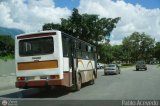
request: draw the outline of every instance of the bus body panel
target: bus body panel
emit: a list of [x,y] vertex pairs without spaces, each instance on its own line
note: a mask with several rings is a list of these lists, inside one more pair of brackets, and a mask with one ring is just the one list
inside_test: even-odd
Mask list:
[[68,57],[64,57],[63,60],[63,64],[64,62],[63,66],[63,70],[66,71],[72,72],[69,66],[69,58]]
[[[19,76],[35,76],[52,75],[60,75],[60,79],[63,79],[63,63],[62,58],[63,60],[62,47],[61,36],[60,32],[57,32],[57,35],[50,36],[53,37],[54,45],[54,50],[53,54],[42,55],[30,56],[20,56],[18,50],[19,52],[18,44],[20,40],[25,40],[23,39],[17,39],[16,42],[15,50],[16,66],[16,75]],[[58,66],[57,68],[41,69],[35,69],[31,70],[33,69],[27,70],[18,70],[18,64],[21,63],[28,64],[26,63],[33,62],[38,62],[47,61],[51,61],[54,60],[58,61]],[[35,39],[33,38],[28,38],[31,39]],[[38,59],[35,58],[40,58]]]
[[91,70],[95,68],[95,64],[94,66],[95,62],[92,60],[86,60],[78,59],[78,69],[81,70]]
[[95,62],[92,60],[86,60],[78,59],[78,70],[81,74],[83,84],[85,82],[87,82],[92,79],[93,75],[93,71],[96,71],[94,70],[95,68]]

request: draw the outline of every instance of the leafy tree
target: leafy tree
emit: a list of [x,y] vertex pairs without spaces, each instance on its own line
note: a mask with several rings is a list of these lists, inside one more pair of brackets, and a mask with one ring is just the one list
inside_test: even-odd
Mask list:
[[98,15],[80,14],[79,13],[77,9],[73,9],[72,15],[67,19],[62,18],[61,20],[61,24],[48,23],[43,25],[43,30],[48,30],[55,29],[60,30],[64,32],[69,34],[86,41],[98,45],[98,42],[104,39],[106,39],[106,36],[110,36],[110,34],[112,31],[116,26],[116,25],[120,19],[119,17],[113,19],[111,18],[105,19],[107,18],[99,18]]
[[113,45],[112,48],[112,52],[114,61],[124,61],[124,57],[123,59],[124,55],[123,46],[121,45]]
[[9,55],[13,55],[14,53],[14,39],[10,36],[4,35],[6,36],[2,35],[4,36],[0,35],[0,56],[3,57]]
[[125,38],[124,37],[122,44],[123,42],[124,52],[125,50],[127,54],[127,58],[128,62],[134,62],[138,60],[142,60],[149,61],[152,57],[153,59],[153,54],[152,56],[154,46],[155,40],[150,37],[151,36],[144,34],[146,33],[133,32],[135,33],[133,33],[129,36]]
[[100,61],[104,63],[110,63],[114,61],[116,62],[120,61],[124,61],[124,55],[123,46],[121,45],[113,45],[113,46],[109,44],[101,44],[98,46],[99,50],[100,51],[98,51],[101,58],[101,60]]
[[98,49],[99,47],[98,52],[100,56],[100,60],[99,61],[103,63],[109,63],[113,61],[112,47],[110,44],[106,45],[107,44],[100,44],[99,46],[98,44]]
[[155,56],[157,59],[157,61],[158,59],[160,63],[160,42],[157,42],[154,49]]

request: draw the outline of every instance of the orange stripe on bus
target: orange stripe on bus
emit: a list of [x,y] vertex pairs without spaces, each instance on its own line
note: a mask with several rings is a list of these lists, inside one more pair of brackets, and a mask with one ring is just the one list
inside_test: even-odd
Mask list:
[[58,61],[56,60],[52,60],[48,61],[42,61],[28,62],[24,62],[18,63],[18,70],[29,70],[42,69],[54,68],[58,68]]

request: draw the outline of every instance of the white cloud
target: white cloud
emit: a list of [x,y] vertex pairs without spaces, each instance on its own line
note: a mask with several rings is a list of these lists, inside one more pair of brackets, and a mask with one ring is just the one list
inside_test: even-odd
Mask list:
[[113,30],[111,39],[111,43],[113,44],[117,44],[121,43],[122,39],[126,36],[128,36],[135,31],[141,32],[145,32],[146,34],[153,35],[152,37],[156,39],[158,41],[160,41],[160,9],[147,9],[139,5],[140,4],[133,5],[129,3],[125,3],[125,1],[118,1],[114,2],[110,0],[80,0],[80,4],[78,8],[81,13],[96,14],[97,14],[101,17],[104,17],[109,18],[109,17],[113,18],[117,17],[121,17],[121,19],[117,25],[117,27]]
[[[78,7],[80,13],[97,14],[101,17],[111,18],[120,17],[121,17],[121,19],[117,25],[117,26],[113,31],[111,37],[111,43],[114,44],[119,44],[122,40],[124,37],[129,35],[135,31],[144,32],[147,34],[152,35],[158,41],[160,41],[160,9],[147,9],[138,4],[134,5],[130,4],[131,3],[126,3],[123,0],[114,2],[110,0],[80,0],[80,4]],[[53,0],[1,0],[0,3],[0,26],[12,28],[18,28],[23,30],[27,32],[41,30],[43,24],[52,22],[56,23],[60,23],[60,18],[66,18],[71,15],[71,11],[67,8],[65,8],[55,7],[55,4]]]
[[71,15],[71,10],[70,10],[67,8],[63,8],[55,7],[53,0],[4,0],[0,2],[0,16],[1,14],[0,21],[0,26],[12,28],[18,28],[23,30],[27,32],[33,31],[37,31],[42,29],[42,25],[45,23],[49,23],[52,22],[56,23],[60,23],[60,18],[66,18]]

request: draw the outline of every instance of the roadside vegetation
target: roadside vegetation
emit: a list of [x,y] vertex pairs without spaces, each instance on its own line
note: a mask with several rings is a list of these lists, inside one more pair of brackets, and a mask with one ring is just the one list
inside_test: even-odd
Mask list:
[[154,53],[156,54],[154,54],[157,59],[158,59],[160,65],[160,42],[156,42],[154,49]]
[[8,55],[6,56],[2,56],[1,55],[0,60],[10,60],[14,59],[14,55]]
[[135,66],[135,64],[123,64],[122,63],[121,68],[127,68]]
[[152,61],[155,56],[155,47],[157,47],[153,45],[155,45],[155,41],[151,36],[147,35],[144,33],[135,32],[130,35],[131,36],[125,37],[122,41],[122,45],[109,45],[111,44],[105,45],[103,44],[99,45],[100,51],[103,51],[99,53],[102,57],[106,57],[108,58],[103,58],[102,61],[105,62],[109,63],[115,61],[120,61],[122,63],[128,64],[132,64],[139,60],[143,60],[149,63],[151,61]]
[[11,36],[7,35],[0,35],[0,59],[4,60],[13,59],[14,59],[14,40]]

